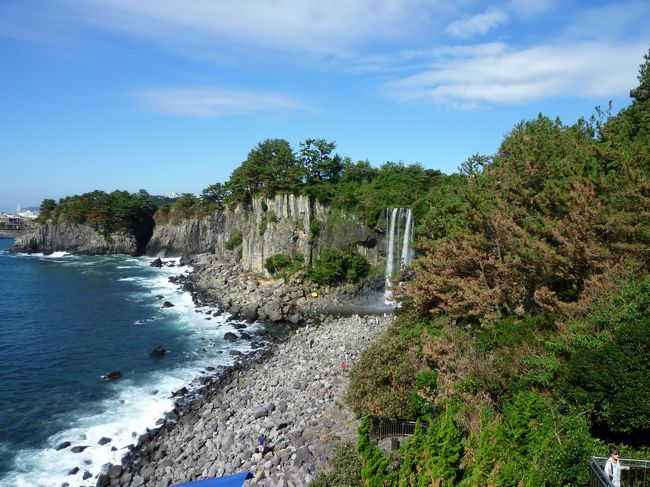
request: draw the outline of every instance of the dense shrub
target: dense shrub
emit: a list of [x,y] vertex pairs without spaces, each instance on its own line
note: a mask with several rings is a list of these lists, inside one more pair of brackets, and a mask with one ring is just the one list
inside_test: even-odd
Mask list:
[[232,234],[231,235],[229,239],[225,244],[225,246],[227,250],[233,250],[240,246],[242,244],[243,240],[243,236],[241,231],[237,231]]
[[[352,370],[346,400],[357,415],[370,415],[383,420],[415,419],[421,411],[421,404],[415,400],[413,395],[417,388],[417,378],[420,367],[420,345],[419,336],[423,328],[412,325],[405,319],[390,329],[383,337],[364,352],[359,361]],[[426,374],[419,377],[427,379],[428,387],[436,380]]]
[[354,252],[334,249],[325,249],[313,267],[307,270],[307,275],[310,280],[321,285],[335,285],[344,282],[348,282],[353,283],[368,275],[370,266],[366,258]]
[[576,348],[571,357],[568,365],[570,386],[567,392],[577,402],[594,403],[595,421],[614,433],[625,434],[627,439],[632,442],[636,438],[650,435],[650,375],[647,368],[650,363],[650,275],[640,283],[627,286],[613,302],[611,307],[589,318],[593,326],[605,332],[601,340],[595,340],[588,346]]
[[352,443],[345,443],[337,446],[334,453],[334,457],[330,463],[330,468],[328,472],[320,474],[310,485],[310,487],[360,487],[363,485],[361,475],[361,470],[362,466],[361,459],[355,447]]

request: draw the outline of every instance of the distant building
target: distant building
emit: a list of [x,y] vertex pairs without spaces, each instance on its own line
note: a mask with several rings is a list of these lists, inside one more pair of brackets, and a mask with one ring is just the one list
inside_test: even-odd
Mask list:
[[0,229],[9,230],[22,230],[26,228],[26,224],[24,219],[17,215],[14,215],[2,213],[0,216]]
[[16,211],[16,215],[22,218],[32,220],[33,220],[39,217],[40,211],[36,209],[31,208],[27,208],[22,210],[19,204]]
[[181,193],[171,192],[173,193],[166,194],[165,197],[173,199],[177,199],[183,196],[183,194]]

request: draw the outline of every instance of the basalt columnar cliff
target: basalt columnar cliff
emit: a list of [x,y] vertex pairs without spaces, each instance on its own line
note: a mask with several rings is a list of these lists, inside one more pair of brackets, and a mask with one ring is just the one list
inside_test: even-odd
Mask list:
[[106,236],[89,226],[82,224],[74,224],[47,222],[31,233],[18,237],[13,249],[18,252],[35,253],[41,252],[47,254],[60,251],[88,255],[121,254],[134,255],[138,254],[138,245],[134,236],[124,233],[114,233]]
[[[146,249],[147,254],[153,256],[161,254],[167,256],[206,253],[213,253],[226,260],[241,257],[238,261],[245,271],[264,272],[265,259],[275,254],[302,255],[307,263],[316,259],[324,247],[346,248],[352,246],[372,264],[376,264],[384,259],[384,233],[382,228],[372,229],[354,217],[312,200],[306,196],[283,194],[268,199],[255,197],[249,206],[239,205],[200,219],[195,218],[184,220],[176,224],[169,223],[156,226]],[[243,235],[241,245],[233,250],[228,250],[228,241],[239,232]]]
[[[151,238],[146,245],[146,254],[152,256],[174,256],[210,253],[225,261],[237,261],[243,270],[264,273],[264,261],[273,254],[302,255],[307,264],[315,260],[325,248],[353,248],[373,265],[383,262],[386,257],[386,247],[385,228],[387,215],[383,216],[375,228],[370,228],[356,217],[301,195],[283,194],[270,198],[253,198],[250,205],[239,204],[202,218],[192,218],[155,224]],[[61,251],[83,254],[102,254],[119,253],[133,255],[138,255],[138,244],[133,236],[123,233],[116,233],[105,236],[88,225],[59,223],[49,221],[32,233],[17,239],[13,250],[21,252],[40,252],[49,253]],[[241,234],[241,243],[235,246],[229,245],[236,234]]]

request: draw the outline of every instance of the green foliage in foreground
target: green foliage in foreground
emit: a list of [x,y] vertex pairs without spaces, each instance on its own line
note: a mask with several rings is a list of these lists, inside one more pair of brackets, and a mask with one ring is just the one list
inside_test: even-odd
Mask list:
[[370,269],[370,266],[366,258],[354,252],[335,249],[324,249],[319,258],[313,267],[307,270],[307,277],[312,281],[321,285],[335,285],[345,282],[354,283],[367,276]]
[[574,348],[568,361],[568,380],[567,395],[577,403],[594,404],[594,422],[615,433],[637,438],[650,437],[650,375],[647,370],[650,363],[650,275],[639,283],[626,286],[620,295],[614,297],[612,307],[590,317],[588,324],[590,328],[600,331],[600,339],[593,340],[587,345]]
[[420,258],[415,265],[415,277],[403,292],[404,303],[391,330],[365,352],[352,372],[347,398],[356,413],[372,415],[376,420],[419,419],[429,425],[428,431],[420,427],[397,455],[384,453],[369,439],[367,423],[359,430],[363,485],[402,486],[448,485],[473,486],[580,486],[587,485],[590,455],[606,456],[608,444],[617,444],[624,457],[649,458],[650,384],[647,373],[650,362],[650,198],[648,190],[650,178],[650,51],[640,74],[632,105],[613,117],[580,121],[571,127],[543,116],[517,125],[491,160],[476,157],[463,166],[464,173],[435,187],[430,195],[431,209],[421,227]]
[[361,458],[352,443],[344,443],[337,446],[334,453],[335,455],[333,459],[330,463],[330,471],[321,474],[309,485],[312,487],[362,487],[361,470]]

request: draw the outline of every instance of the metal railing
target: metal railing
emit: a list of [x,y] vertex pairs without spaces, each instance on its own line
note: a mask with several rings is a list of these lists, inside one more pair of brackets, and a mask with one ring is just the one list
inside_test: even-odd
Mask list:
[[[621,487],[650,487],[650,462],[649,460],[629,459],[619,459],[621,465],[629,467],[629,470],[621,470]],[[609,480],[604,471],[604,467],[608,457],[592,457],[590,463],[590,478],[589,487],[612,487],[613,485]]]
[[[416,422],[414,421],[395,421],[395,422],[375,424],[372,429],[371,435],[374,439],[379,440],[390,437],[398,437],[411,436],[414,434]],[[428,424],[421,422],[423,431],[427,432]]]

